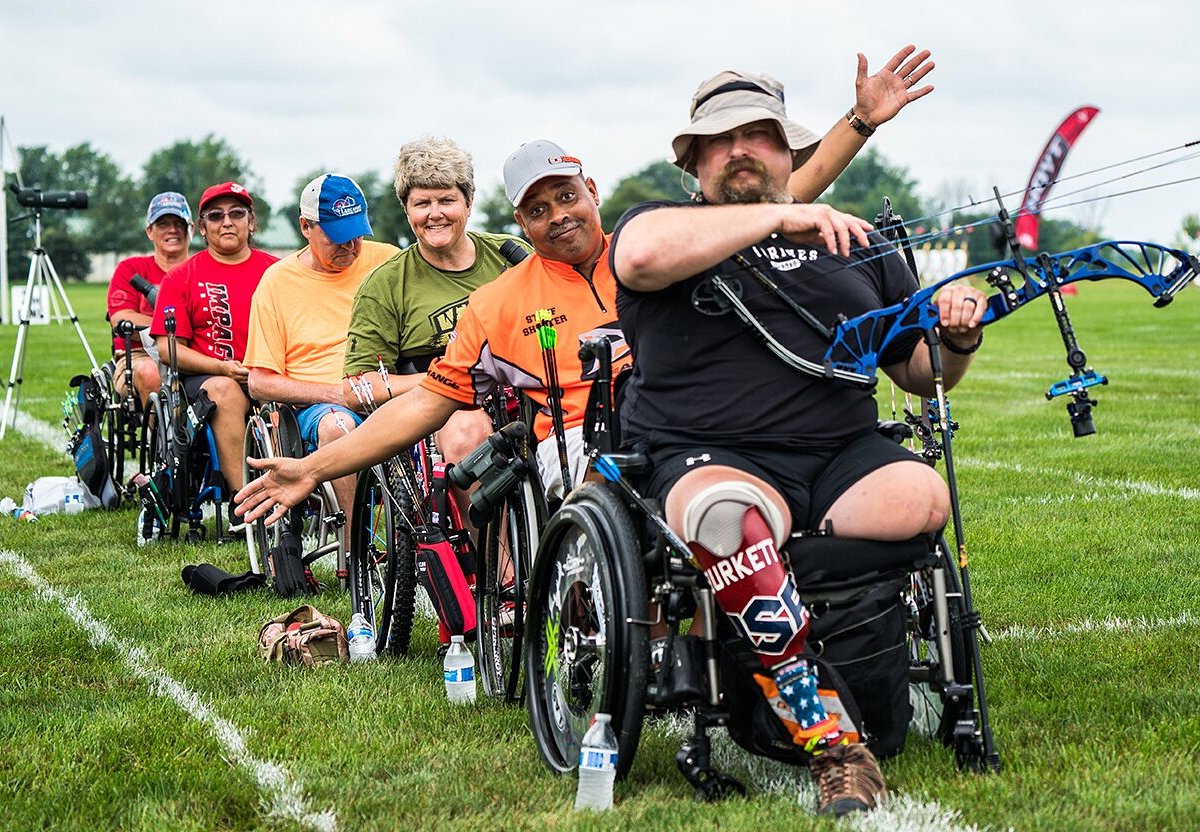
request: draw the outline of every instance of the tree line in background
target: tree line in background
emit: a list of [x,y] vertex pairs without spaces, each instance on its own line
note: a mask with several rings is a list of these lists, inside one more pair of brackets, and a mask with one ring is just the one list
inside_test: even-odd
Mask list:
[[[211,134],[198,141],[179,141],[150,155],[137,178],[127,175],[108,154],[84,143],[55,154],[45,146],[19,148],[21,180],[26,187],[38,187],[46,191],[85,190],[90,196],[87,210],[47,210],[42,213],[42,243],[64,280],[87,275],[89,255],[104,252],[126,253],[149,249],[144,233],[144,212],[150,198],[158,192],[172,190],[185,194],[194,211],[203,188],[228,179],[244,183],[254,195],[258,229],[265,229],[275,211],[263,196],[263,185],[246,161],[226,141]],[[854,160],[821,201],[873,221],[887,195],[895,212],[906,219],[910,235],[937,234],[948,228],[969,227],[949,237],[959,245],[968,244],[971,265],[1006,257],[991,223],[972,228],[971,224],[991,217],[990,209],[956,209],[951,202],[965,202],[960,198],[924,199],[917,194],[917,183],[905,168],[891,165],[874,147]],[[696,183],[689,176],[686,185],[678,169],[662,159],[615,183],[601,203],[602,226],[610,232],[624,210],[645,200],[685,200]],[[391,178],[374,170],[351,175],[358,181],[368,199],[375,238],[406,246],[415,239],[403,209],[394,195]],[[472,215],[475,224],[488,231],[519,234],[501,183],[487,192],[477,192]],[[1090,244],[1102,239],[1096,230],[1044,216],[1040,225],[1040,249],[1058,251]],[[27,269],[31,240],[25,236],[31,224],[12,220],[27,213],[6,188],[9,229],[9,279],[17,280]],[[308,181],[325,171],[315,168],[294,182],[291,202],[281,208],[283,217],[298,217],[298,193]],[[1179,239],[1194,240],[1200,232],[1200,217],[1193,214],[1184,219]]]

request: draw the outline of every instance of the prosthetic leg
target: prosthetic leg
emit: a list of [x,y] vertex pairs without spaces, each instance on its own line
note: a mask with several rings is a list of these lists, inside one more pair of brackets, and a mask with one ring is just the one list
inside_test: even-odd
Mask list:
[[810,616],[777,549],[787,534],[780,512],[759,487],[742,481],[713,484],[695,497],[686,508],[683,520],[685,540],[712,588],[716,602],[757,655],[769,676],[754,675],[797,745],[813,755],[852,739],[840,729],[837,717],[828,714],[817,689],[817,672],[803,656]]

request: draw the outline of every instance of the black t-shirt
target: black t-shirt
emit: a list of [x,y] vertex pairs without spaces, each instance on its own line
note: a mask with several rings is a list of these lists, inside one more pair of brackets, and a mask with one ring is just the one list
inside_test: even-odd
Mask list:
[[[652,446],[697,442],[736,446],[830,448],[873,428],[878,416],[872,391],[829,379],[817,379],[791,368],[767,349],[712,287],[708,277],[717,274],[738,294],[745,305],[787,349],[820,364],[828,345],[821,336],[731,259],[655,293],[632,291],[618,279],[617,304],[621,327],[633,353],[633,375],[626,387],[621,413],[626,443],[646,441]],[[872,250],[852,249],[849,259],[792,242],[775,234],[739,253],[828,328],[833,329],[840,314],[848,318],[901,301],[919,286],[899,253],[878,257],[883,238],[872,233]],[[631,209],[619,221],[610,250],[610,259],[619,246],[624,223],[640,213],[666,207],[689,207],[695,203],[646,202]],[[916,335],[892,346],[880,360],[881,366],[906,360],[920,338]]]

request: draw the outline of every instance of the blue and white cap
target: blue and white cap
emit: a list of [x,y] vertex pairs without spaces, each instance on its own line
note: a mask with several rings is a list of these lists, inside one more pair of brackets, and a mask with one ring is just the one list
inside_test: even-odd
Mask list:
[[310,182],[303,190],[300,199],[300,217],[319,224],[332,243],[340,245],[356,238],[373,234],[369,221],[367,200],[358,184],[350,178],[336,174],[323,174]]
[[192,225],[192,216],[187,200],[182,194],[175,192],[162,192],[154,196],[150,201],[147,212],[146,227],[150,226],[162,217],[170,215],[179,217],[188,225]]

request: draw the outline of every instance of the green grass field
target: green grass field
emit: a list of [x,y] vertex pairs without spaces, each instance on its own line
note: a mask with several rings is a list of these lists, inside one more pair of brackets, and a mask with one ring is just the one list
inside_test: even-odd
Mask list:
[[[0,517],[0,622],[0,829],[238,830],[312,828],[425,830],[578,829],[753,830],[856,829],[1193,830],[1200,826],[1200,583],[1197,550],[1200,539],[1200,372],[1193,359],[1195,333],[1200,332],[1200,292],[1191,289],[1162,311],[1138,287],[1110,282],[1084,285],[1070,304],[1081,345],[1112,384],[1097,391],[1096,436],[1074,439],[1062,401],[1045,402],[1044,389],[1067,374],[1060,338],[1045,300],[991,327],[971,374],[951,398],[961,427],[955,445],[976,600],[994,642],[983,650],[995,732],[1005,768],[997,777],[959,773],[950,753],[920,738],[882,768],[895,796],[892,814],[838,823],[812,816],[809,791],[797,806],[797,785],[808,778],[730,755],[736,773],[768,771],[775,786],[720,805],[697,805],[672,762],[677,741],[664,726],[647,731],[630,778],[616,788],[617,808],[604,818],[573,813],[574,779],[553,777],[538,759],[522,709],[489,703],[453,710],[444,699],[432,621],[422,623],[409,659],[307,671],[265,664],[254,651],[259,625],[292,606],[265,591],[221,600],[192,595],[179,579],[183,565],[209,561],[236,573],[247,568],[244,548],[163,544],[140,549],[134,546],[135,509],[44,517],[32,525]],[[70,326],[32,326],[25,360],[22,410],[57,430],[68,378],[87,364]],[[41,475],[70,473],[69,461],[37,439],[11,431],[0,445],[0,495],[19,499],[26,483]],[[102,286],[70,288],[94,349],[106,355]],[[314,604],[346,619],[348,595],[329,589]],[[0,361],[7,375],[17,329],[0,330]]]

